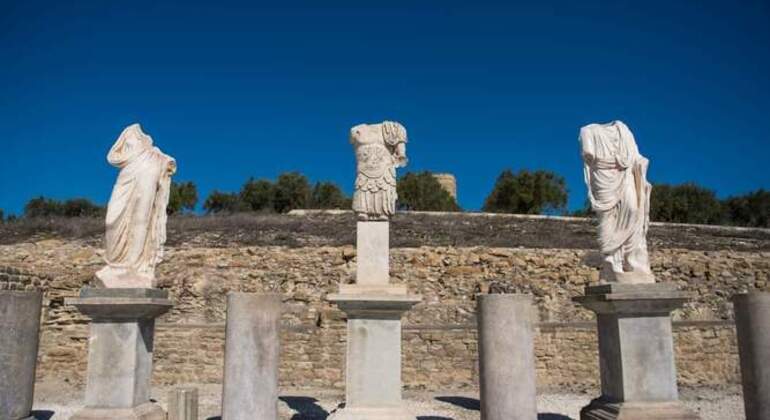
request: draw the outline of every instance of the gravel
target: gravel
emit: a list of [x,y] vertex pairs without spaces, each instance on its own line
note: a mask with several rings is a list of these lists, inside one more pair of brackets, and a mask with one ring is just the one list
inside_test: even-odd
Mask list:
[[[476,420],[480,419],[478,393],[452,391],[443,393],[405,392],[405,402],[419,420]],[[744,420],[743,405],[739,387],[728,387],[719,389],[701,388],[683,390],[680,397],[689,408],[698,412],[703,420]],[[284,390],[279,402],[280,420],[325,420],[342,402],[343,396],[339,391],[317,390]],[[82,391],[63,383],[43,383],[36,386],[35,413],[37,420],[65,420],[77,411],[81,403]],[[550,392],[538,395],[539,420],[578,420],[580,408],[592,398],[590,394]],[[200,420],[218,420],[221,390],[221,385],[193,385],[199,389]],[[167,396],[175,387],[155,387],[154,398],[165,407]]]

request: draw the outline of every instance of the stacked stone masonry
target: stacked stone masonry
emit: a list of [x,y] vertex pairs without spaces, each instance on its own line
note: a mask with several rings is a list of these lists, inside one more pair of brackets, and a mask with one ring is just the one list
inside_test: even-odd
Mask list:
[[[491,290],[533,294],[540,321],[535,339],[538,383],[541,388],[595,389],[598,379],[596,337],[592,314],[569,301],[582,292],[585,285],[598,279],[597,257],[582,236],[593,234],[582,221],[564,221],[568,244],[549,248],[537,241],[499,246],[493,237],[488,241],[473,238],[452,243],[424,235],[429,246],[411,247],[401,241],[392,251],[391,277],[425,299],[406,315],[403,337],[403,378],[406,388],[436,390],[476,388],[478,381],[474,294]],[[285,217],[286,235],[300,235],[302,244],[278,246],[217,240],[228,234],[209,230],[169,243],[165,261],[157,268],[160,287],[169,291],[176,307],[160,319],[157,327],[154,381],[159,384],[222,383],[225,302],[227,291],[280,292],[285,296],[280,379],[282,386],[344,389],[345,315],[324,299],[327,294],[336,292],[339,282],[351,282],[355,272],[355,248],[349,239],[293,229],[296,217]],[[672,226],[655,232],[651,252],[652,268],[660,282],[671,282],[696,295],[696,299],[674,314],[674,334],[679,381],[683,385],[739,384],[738,358],[730,295],[750,289],[767,290],[770,277],[770,233],[702,229]],[[53,234],[19,237],[0,246],[0,289],[42,289],[45,293],[38,376],[82,384],[86,370],[88,320],[63,303],[64,297],[75,297],[102,264],[99,236]],[[519,224],[508,222],[511,236],[542,223],[546,232],[551,219],[528,219]],[[460,230],[479,222],[472,216],[453,216]],[[319,223],[310,216],[306,223]],[[708,244],[721,243],[716,250]]]

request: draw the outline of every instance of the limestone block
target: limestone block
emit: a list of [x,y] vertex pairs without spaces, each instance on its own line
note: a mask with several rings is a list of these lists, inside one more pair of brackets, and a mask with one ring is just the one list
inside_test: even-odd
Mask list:
[[389,222],[385,221],[359,221],[357,224],[357,251],[356,262],[357,266],[356,277],[356,284],[363,286],[381,286],[388,285],[390,277],[389,272]]

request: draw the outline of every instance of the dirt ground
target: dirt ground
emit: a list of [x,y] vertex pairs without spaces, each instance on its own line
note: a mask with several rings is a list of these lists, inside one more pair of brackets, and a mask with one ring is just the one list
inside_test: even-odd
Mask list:
[[[407,405],[419,420],[478,420],[480,416],[478,394],[471,392],[453,392],[440,393],[408,392],[404,395]],[[342,403],[343,395],[337,391],[315,390],[283,390],[279,402],[280,420],[324,420]],[[686,405],[700,414],[703,420],[745,420],[739,386],[721,389],[683,389],[680,396]],[[37,420],[66,420],[81,406],[83,391],[67,384],[49,382],[37,384],[34,409]],[[538,395],[539,420],[578,420],[581,407],[587,404],[594,395],[586,394],[549,392]],[[199,390],[199,420],[219,420],[220,410],[221,385],[191,385]],[[165,408],[168,396],[176,387],[156,387],[153,398]]]

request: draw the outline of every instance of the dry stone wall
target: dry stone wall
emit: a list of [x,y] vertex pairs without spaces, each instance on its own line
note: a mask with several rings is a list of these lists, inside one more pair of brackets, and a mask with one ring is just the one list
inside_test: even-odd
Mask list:
[[[403,243],[392,250],[392,279],[423,295],[424,301],[407,314],[403,337],[403,376],[406,387],[432,390],[476,387],[477,382],[475,294],[490,292],[513,292],[534,294],[540,321],[536,342],[538,380],[541,387],[580,389],[597,386],[598,378],[596,338],[591,313],[570,302],[589,283],[598,280],[598,257],[583,237],[592,226],[582,221],[564,221],[554,248],[538,246],[547,238],[540,238],[530,246],[520,245],[521,237],[505,244],[500,233],[459,238],[456,230],[480,229],[479,216],[453,216],[459,229],[424,239],[430,245],[413,247]],[[161,287],[170,291],[176,307],[158,322],[154,381],[165,384],[222,382],[225,300],[228,291],[277,291],[285,295],[284,331],[282,335],[281,383],[287,387],[340,388],[344,387],[345,315],[323,299],[335,290],[340,282],[352,282],[355,271],[355,248],[343,231],[338,238],[326,230],[318,232],[312,224],[322,225],[317,216],[274,216],[269,235],[293,237],[293,243],[278,246],[234,239],[235,220],[223,220],[219,230],[211,228],[171,241],[165,260],[157,269]],[[748,289],[768,290],[770,275],[770,232],[718,230],[674,226],[658,228],[656,244],[651,245],[652,267],[660,282],[671,282],[695,294],[696,299],[675,313],[675,335],[680,382],[685,385],[738,383],[739,373],[730,295]],[[45,291],[44,311],[38,375],[83,384],[87,350],[88,320],[63,303],[65,297],[76,295],[102,265],[99,236],[46,233],[16,236],[17,240],[0,246],[0,288],[39,288]],[[519,226],[515,219],[498,221],[505,235],[526,234],[540,223],[551,225],[542,231],[554,230],[553,219],[524,219]],[[424,234],[416,221],[402,215],[393,226],[411,241]],[[445,216],[431,222],[426,214],[413,217],[448,229],[452,226]],[[312,225],[296,230],[299,222]],[[440,238],[453,237],[454,245]],[[332,217],[329,223],[346,223]]]

